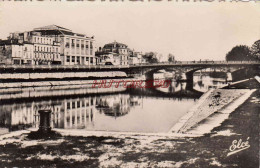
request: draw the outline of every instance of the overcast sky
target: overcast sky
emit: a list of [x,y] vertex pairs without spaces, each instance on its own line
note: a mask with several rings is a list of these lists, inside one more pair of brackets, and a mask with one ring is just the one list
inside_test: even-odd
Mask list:
[[170,53],[174,54],[177,60],[193,60],[206,59],[223,60],[227,52],[235,45],[247,45],[251,46],[256,40],[260,39],[260,3],[250,2],[251,3],[212,2],[183,3],[179,2],[131,2],[127,1],[123,2],[1,2],[0,7],[0,38],[6,38],[10,32],[19,31],[27,31],[32,29],[38,27],[54,24],[73,30],[74,32],[87,34],[89,36],[95,36],[97,46],[101,46],[115,40],[127,44],[129,48],[144,52],[149,51],[154,51],[166,55]]

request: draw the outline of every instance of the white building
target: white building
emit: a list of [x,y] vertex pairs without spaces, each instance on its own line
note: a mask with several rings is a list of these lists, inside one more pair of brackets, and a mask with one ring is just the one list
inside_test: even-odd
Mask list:
[[68,29],[55,25],[51,25],[49,26],[42,27],[38,28],[35,28],[34,31],[43,33],[41,34],[48,37],[52,37],[54,38],[56,42],[60,43],[61,64],[65,65],[93,65],[97,64],[97,61],[95,57],[94,48],[94,41],[95,41],[93,37],[87,37],[86,35],[72,32],[70,29]]
[[104,45],[104,46],[100,51],[96,52],[96,56],[100,59],[100,63],[103,64],[109,63],[109,62],[113,64],[114,65],[128,65],[129,63],[129,50],[126,44],[119,43],[115,41],[116,42],[109,43]]
[[138,52],[132,51],[130,56],[129,59],[129,64],[132,65],[137,64],[146,63],[145,59],[143,59],[143,54],[140,52]]
[[[32,31],[26,31],[28,32],[23,32],[21,33],[17,32],[13,33],[10,33],[9,40],[13,41],[17,40],[16,44],[26,46],[24,51],[19,53],[20,55],[22,54],[25,58],[24,57],[25,61],[21,60],[21,64],[59,64],[61,63],[60,56],[60,45],[58,42],[57,43],[53,37],[44,36],[39,32]],[[26,49],[30,49],[25,45],[31,45],[33,46],[32,50],[27,50],[34,53],[31,57],[30,55],[30,59],[28,62],[28,56],[25,54],[29,55],[25,52],[27,51]],[[17,59],[16,62],[18,62]]]
[[33,29],[33,31],[11,33],[7,40],[0,41],[0,63],[19,64],[52,64],[75,65],[94,65],[98,63],[98,59],[95,58],[94,45],[94,37],[87,37],[86,35],[75,33],[68,29],[55,25],[51,25]]

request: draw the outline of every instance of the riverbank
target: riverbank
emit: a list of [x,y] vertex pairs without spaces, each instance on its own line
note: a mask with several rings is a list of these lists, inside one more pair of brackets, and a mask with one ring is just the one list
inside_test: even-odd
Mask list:
[[[224,89],[217,89],[209,91],[201,97],[196,105],[191,109],[189,111],[186,115],[182,117],[178,123],[171,129],[171,132],[201,134],[209,133],[214,127],[224,121],[229,115],[232,112],[250,96],[256,90],[240,89],[234,89],[230,90]],[[211,120],[213,121],[209,121],[209,117]]]
[[[233,111],[227,119],[209,133],[198,137],[194,136],[161,135],[129,134],[119,133],[114,135],[102,134],[83,134],[61,132],[63,136],[53,139],[31,140],[27,138],[28,133],[24,132],[20,135],[16,135],[0,140],[0,150],[1,167],[8,167],[68,167],[179,167],[183,168],[200,167],[226,167],[230,168],[234,167],[245,168],[258,168],[259,164],[258,160],[259,156],[259,127],[260,89],[253,92],[247,100]],[[234,140],[241,140],[244,142],[248,139],[250,147],[242,151],[240,151],[232,155],[227,155],[231,152],[229,148]]]
[[[211,133],[198,137],[178,137],[147,135],[139,135],[103,136],[71,136],[67,135],[54,139],[48,140],[29,140],[26,133],[5,139],[0,141],[0,146],[2,150],[0,151],[1,167],[14,167],[12,166],[25,167],[111,167],[179,167],[183,168],[198,167],[206,167],[219,168],[225,167],[254,168],[259,168],[258,161],[259,123],[260,91],[258,90],[251,95],[249,99],[233,112],[228,119],[223,122],[219,127],[213,129]],[[241,139],[244,141],[249,137],[250,148],[229,156],[227,156],[232,141]]]
[[258,81],[259,76],[255,76],[257,77],[239,81],[224,87],[221,89],[210,90],[203,95],[199,100],[196,105],[191,108],[186,115],[181,118],[178,123],[174,125],[170,132],[185,133],[198,134],[202,134],[209,133],[213,128],[217,126],[226,119],[227,119],[230,114],[240,105],[245,101],[246,101],[251,94],[257,90],[255,89],[260,89],[260,84]]

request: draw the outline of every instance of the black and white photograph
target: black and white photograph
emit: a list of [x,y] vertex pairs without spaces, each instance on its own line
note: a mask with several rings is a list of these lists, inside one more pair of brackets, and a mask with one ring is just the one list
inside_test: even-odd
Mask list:
[[260,4],[258,0],[79,0],[20,0],[8,1],[2,0],[0,4],[0,168],[28,167],[43,168],[177,168],[259,168],[260,102]]

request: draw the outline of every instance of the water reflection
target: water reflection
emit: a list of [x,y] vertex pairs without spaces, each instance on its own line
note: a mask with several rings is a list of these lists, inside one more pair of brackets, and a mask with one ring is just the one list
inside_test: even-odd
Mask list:
[[215,79],[205,76],[194,76],[194,83],[182,83],[172,80],[168,88],[127,89],[125,88],[93,88],[81,86],[77,88],[72,87],[68,88],[60,87],[47,87],[31,88],[9,89],[0,90],[0,134],[11,131],[23,129],[30,127],[38,127],[39,121],[39,116],[38,111],[44,109],[49,109],[52,111],[51,120],[51,126],[55,128],[70,129],[100,130],[119,131],[144,132],[168,132],[171,127],[195,104],[197,99],[207,90],[212,87],[220,87],[226,83],[221,79]]
[[158,90],[159,90],[166,93],[174,93],[183,91],[187,90],[187,83],[185,82],[179,82],[174,80],[170,80],[170,83],[168,88],[158,88]]
[[207,75],[194,75],[193,80],[193,89],[197,90],[198,91],[205,92],[209,90],[211,88],[215,88],[213,89],[224,87],[228,82],[227,83],[226,78],[214,78]]

